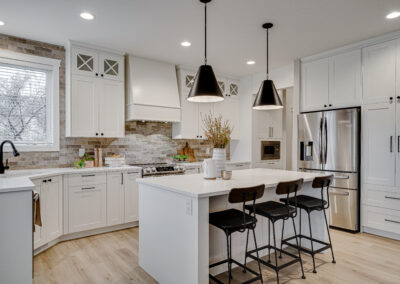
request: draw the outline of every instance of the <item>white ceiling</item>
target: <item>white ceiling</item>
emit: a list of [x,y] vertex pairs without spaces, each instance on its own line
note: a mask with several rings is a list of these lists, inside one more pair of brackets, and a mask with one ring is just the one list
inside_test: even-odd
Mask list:
[[[227,75],[240,76],[265,70],[265,32],[261,27],[262,23],[270,21],[275,25],[270,34],[270,58],[271,68],[277,68],[289,64],[295,59],[399,29],[400,19],[388,20],[384,16],[394,10],[400,10],[400,0],[215,0],[209,4],[208,15],[208,61],[216,71]],[[65,45],[68,39],[76,40],[119,50],[141,56],[194,67],[201,65],[203,58],[203,5],[196,0],[11,0],[0,0],[0,19],[7,24],[0,27],[0,32],[30,39]],[[78,16],[83,11],[88,11],[96,15],[93,21],[85,21]],[[190,41],[192,46],[184,49],[179,43],[184,40]],[[250,66],[246,65],[247,59],[254,59],[257,64]]]

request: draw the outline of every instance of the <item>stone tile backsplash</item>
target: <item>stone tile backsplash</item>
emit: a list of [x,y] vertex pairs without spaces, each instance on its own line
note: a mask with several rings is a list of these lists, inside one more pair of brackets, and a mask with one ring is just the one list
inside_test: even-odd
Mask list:
[[[60,152],[22,152],[19,157],[13,157],[11,153],[5,153],[5,159],[9,158],[9,164],[12,169],[40,168],[53,167],[72,167],[74,161],[78,156],[78,152],[79,148],[85,148],[87,153],[94,155],[94,147],[101,147],[105,156],[112,154],[116,154],[125,155],[128,163],[132,163],[136,164],[166,162],[171,161],[172,155],[176,154],[178,150],[183,148],[187,142],[195,152],[196,158],[199,161],[210,157],[212,145],[208,141],[198,140],[178,140],[172,139],[172,124],[161,122],[144,122],[138,121],[126,122],[125,126],[126,136],[120,139],[98,138],[69,138],[65,137],[65,51],[64,47],[0,34],[0,48],[40,56],[54,58],[61,60],[60,75]],[[227,147],[228,151],[227,155],[229,158],[229,147]]]

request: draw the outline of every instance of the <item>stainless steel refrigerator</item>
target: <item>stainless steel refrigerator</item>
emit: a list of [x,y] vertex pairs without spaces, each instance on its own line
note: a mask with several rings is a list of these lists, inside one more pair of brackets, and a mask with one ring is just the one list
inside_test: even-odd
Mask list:
[[360,189],[359,185],[360,169],[360,108],[345,109],[307,113],[298,115],[298,143],[299,149],[298,166],[300,170],[312,172],[331,173],[334,175],[334,180],[331,186],[330,193],[330,225],[334,227],[340,228],[352,231],[359,231],[359,218],[360,214],[359,203]]

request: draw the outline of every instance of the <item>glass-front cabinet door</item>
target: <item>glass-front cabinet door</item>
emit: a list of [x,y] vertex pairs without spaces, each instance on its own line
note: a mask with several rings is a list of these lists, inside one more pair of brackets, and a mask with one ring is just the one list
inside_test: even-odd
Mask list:
[[96,72],[98,75],[98,54],[96,51],[88,49],[75,47],[72,49],[71,60],[72,68],[72,73],[80,75],[91,75],[96,76]]
[[100,53],[99,59],[100,65],[99,72],[101,77],[114,80],[123,81],[124,75],[124,60],[123,56],[120,56],[112,54],[104,53]]

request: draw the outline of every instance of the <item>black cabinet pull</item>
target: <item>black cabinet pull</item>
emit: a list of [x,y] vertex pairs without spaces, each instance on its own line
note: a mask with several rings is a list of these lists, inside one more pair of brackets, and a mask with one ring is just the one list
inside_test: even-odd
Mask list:
[[104,77],[104,74],[101,74],[101,77]]
[[96,175],[94,174],[89,174],[85,175],[81,175],[81,177],[93,177]]
[[124,176],[122,172],[121,174],[121,183],[123,186],[124,182]]
[[81,190],[91,190],[96,188],[94,187],[88,187],[84,188],[81,188]]
[[327,105],[324,105],[324,107],[327,107]]
[[44,183],[48,182],[46,181],[48,180],[43,180]]
[[100,74],[96,73],[95,75],[98,76]]
[[393,100],[393,97],[388,98],[391,100]]
[[333,106],[331,105],[333,104],[329,104],[329,107]]
[[398,153],[400,153],[400,134],[398,137],[398,142],[397,140],[398,144],[397,142],[398,146]]
[[400,224],[400,221],[397,221],[389,219],[385,219],[386,222],[388,222]]
[[97,136],[100,134],[96,133],[96,137]]
[[104,133],[101,133],[101,136],[104,136]]
[[52,179],[48,179],[48,182],[52,182]]
[[393,152],[393,136],[390,136],[390,152]]

